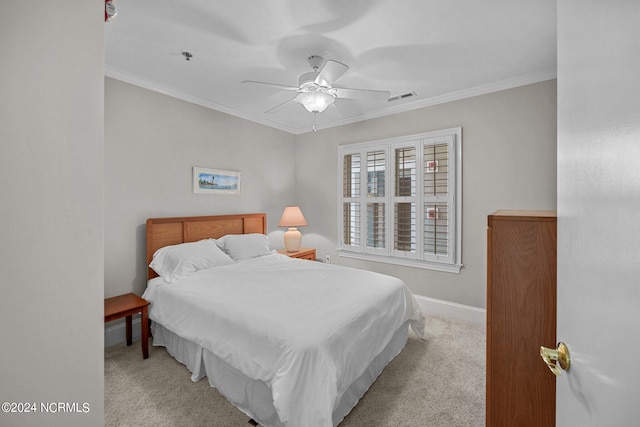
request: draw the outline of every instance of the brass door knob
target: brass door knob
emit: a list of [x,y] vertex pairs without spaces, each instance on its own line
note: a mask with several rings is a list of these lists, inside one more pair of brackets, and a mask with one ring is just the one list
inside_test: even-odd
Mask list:
[[557,376],[561,376],[562,370],[568,370],[570,365],[570,358],[568,348],[564,343],[560,342],[558,345],[557,349],[550,349],[543,346],[540,347],[540,354],[542,358],[547,365],[551,372]]

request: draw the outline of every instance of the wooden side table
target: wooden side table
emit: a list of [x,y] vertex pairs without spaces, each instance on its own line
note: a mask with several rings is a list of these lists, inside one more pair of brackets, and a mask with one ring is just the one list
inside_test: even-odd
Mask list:
[[148,358],[148,338],[149,334],[148,307],[150,302],[132,293],[104,299],[104,319],[105,323],[124,317],[126,317],[126,338],[128,346],[132,344],[132,314],[141,313],[141,335],[143,359]]
[[316,249],[312,248],[304,248],[304,247],[299,250],[295,252],[289,252],[284,249],[276,251],[280,254],[286,255],[292,258],[296,258],[309,260],[316,261]]

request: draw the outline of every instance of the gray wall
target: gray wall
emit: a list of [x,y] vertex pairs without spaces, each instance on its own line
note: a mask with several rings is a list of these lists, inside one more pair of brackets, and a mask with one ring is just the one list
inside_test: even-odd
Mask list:
[[[2,295],[0,301],[0,402],[36,402],[37,413],[24,414],[0,412],[0,426],[98,426],[103,424],[103,205],[103,77],[104,73],[103,6],[100,2],[69,0],[62,3],[45,0],[3,1],[0,6],[0,262]],[[59,402],[89,404],[87,413],[41,413],[40,403]]]
[[[130,292],[142,294],[146,285],[145,250],[145,220],[151,217],[207,215],[235,213],[267,212],[269,236],[274,247],[282,248],[283,230],[277,228],[277,223],[285,206],[295,202],[295,136],[290,134],[138,87],[108,77],[105,81],[105,163],[104,228],[105,242],[104,297]],[[241,171],[241,195],[205,195],[192,193],[192,166]]]
[[[552,80],[535,84],[390,116],[298,136],[296,144],[296,198],[310,225],[303,229],[304,245],[317,247],[319,256],[331,255],[333,263],[368,269],[396,276],[404,280],[415,294],[481,308],[486,307],[486,235],[487,215],[498,209],[556,209],[556,81]],[[462,259],[464,267],[459,275],[414,268],[342,258],[337,257],[337,147],[341,145],[449,128],[462,126],[463,140],[463,226]]]

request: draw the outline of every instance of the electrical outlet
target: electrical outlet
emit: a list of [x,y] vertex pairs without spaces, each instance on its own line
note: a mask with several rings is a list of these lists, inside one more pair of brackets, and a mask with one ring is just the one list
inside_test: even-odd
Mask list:
[[325,255],[324,262],[330,264],[331,262],[331,256],[329,255]]

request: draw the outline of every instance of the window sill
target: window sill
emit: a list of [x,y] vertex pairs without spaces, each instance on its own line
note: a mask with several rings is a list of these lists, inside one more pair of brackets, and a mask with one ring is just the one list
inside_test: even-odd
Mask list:
[[418,260],[384,256],[361,253],[342,250],[337,250],[340,257],[376,262],[380,262],[408,267],[427,269],[431,270],[459,274],[463,264],[447,264]]

